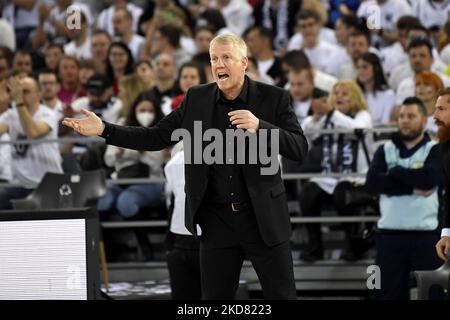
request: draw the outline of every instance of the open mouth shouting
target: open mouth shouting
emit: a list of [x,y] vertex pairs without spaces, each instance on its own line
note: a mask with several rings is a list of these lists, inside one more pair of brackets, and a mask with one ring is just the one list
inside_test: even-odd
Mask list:
[[229,79],[229,74],[228,74],[224,72],[219,72],[218,74],[218,78],[219,82],[223,82]]

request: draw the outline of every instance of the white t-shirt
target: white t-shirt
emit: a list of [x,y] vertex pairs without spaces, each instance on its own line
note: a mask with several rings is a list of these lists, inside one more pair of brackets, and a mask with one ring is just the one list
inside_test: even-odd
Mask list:
[[4,46],[9,48],[10,50],[15,51],[16,47],[16,43],[15,34],[14,30],[11,24],[5,19],[0,18],[0,34],[2,35],[0,38],[0,46]]
[[[11,145],[9,144],[0,144],[0,179],[3,180],[11,181],[12,179],[11,157]],[[9,141],[10,139],[8,133],[4,133],[6,134],[0,135],[0,141]]]
[[132,54],[134,60],[136,63],[139,59],[139,58],[141,47],[145,40],[145,38],[137,34],[134,34],[130,41],[127,45],[129,48]]
[[[365,110],[359,112],[352,118],[336,110],[335,110],[329,121],[334,124],[334,128],[343,128],[347,129],[362,128],[372,128],[373,125],[370,113]],[[312,178],[311,181],[317,183],[321,189],[330,194],[332,194],[339,181],[352,181],[359,184],[364,184],[366,178],[347,178],[319,177],[317,178]],[[319,121],[314,122],[312,116],[308,116],[303,122],[302,127],[309,141],[316,139],[320,134],[308,134],[308,131],[313,130],[318,130],[323,128],[325,123],[326,118],[324,115]],[[358,148],[357,163],[357,173],[367,173],[369,166],[366,159],[363,148],[360,141]],[[368,149],[370,159],[373,155],[373,139],[371,134],[367,134],[365,138],[365,142]]]
[[231,0],[228,5],[221,9],[221,12],[225,20],[227,27],[231,32],[236,34],[240,36],[249,27],[253,25],[253,10],[250,4],[245,0]]
[[311,98],[305,101],[293,101],[293,105],[294,113],[296,114],[298,122],[299,122],[300,126],[304,120],[308,115],[308,113],[311,107],[312,100]]
[[[172,233],[184,235],[192,235],[185,226],[185,193],[184,189],[185,185],[184,162],[184,151],[180,151],[173,156],[167,163],[164,169],[166,180],[166,193],[174,193],[174,208],[170,226],[170,230]],[[201,231],[200,227],[197,224],[197,232],[200,236]]]
[[[334,30],[330,29],[331,28],[322,27],[319,34],[319,40],[321,41],[325,41],[332,44],[337,45],[337,41],[335,35]],[[288,51],[297,50],[298,50],[302,47],[303,41],[303,37],[301,33],[297,31],[290,39],[288,45]]]
[[375,127],[383,125],[389,122],[392,109],[396,106],[395,102],[396,97],[394,91],[391,89],[387,89],[382,91],[376,91],[375,94],[372,92],[365,93],[365,97],[373,120],[373,123]]
[[22,9],[18,7],[11,3],[5,6],[3,10],[3,16],[15,29],[29,27],[37,27],[39,23],[39,7],[45,3],[48,7],[53,7],[55,0],[36,0],[35,4],[31,10]]
[[78,59],[84,59],[84,60],[93,58],[92,57],[91,50],[91,38],[89,37],[88,36],[84,42],[81,46],[77,46],[74,40],[70,42],[64,46],[64,50],[65,54],[74,56]]
[[58,119],[58,120],[62,120],[64,117],[64,105],[62,101],[58,99],[54,107],[53,108],[50,106],[44,103],[43,104],[54,111],[55,112]]
[[414,15],[419,19],[423,26],[427,28],[437,25],[441,27],[447,22],[450,11],[450,0],[445,0],[441,3],[438,3],[432,0],[416,0],[413,6]]
[[258,66],[258,70],[261,76],[262,75],[264,74],[267,75],[268,70],[271,68],[275,60],[273,59],[275,58],[270,58],[272,59],[264,60],[258,60],[257,62]]
[[447,65],[449,65],[450,63],[450,44],[448,44],[441,50],[440,55],[440,57],[443,62]]
[[[97,28],[100,29],[105,30],[111,35],[109,36],[114,36],[113,18],[115,11],[115,7],[116,6],[112,5],[104,10],[99,14],[97,21]],[[139,19],[143,12],[143,9],[133,3],[129,2],[126,6],[127,11],[131,12],[133,19],[133,31],[136,32],[138,31],[138,25]]]
[[387,0],[387,2],[383,4],[379,5],[376,0],[368,0],[360,4],[357,12],[357,16],[360,17],[371,18],[369,19],[378,20],[373,18],[373,16],[376,12],[377,8],[379,8],[381,29],[392,31],[396,29],[396,24],[399,18],[405,15],[412,15],[412,9],[406,0]]
[[[62,173],[61,157],[57,143],[41,143],[37,144],[15,144],[11,147],[13,180],[26,185],[39,183],[45,174],[47,172]],[[16,109],[9,109],[0,116],[0,123],[8,124],[8,130],[11,140],[22,140],[27,139],[22,127],[19,115]],[[37,111],[33,116],[33,120],[38,122],[42,121],[48,124],[51,129],[46,135],[41,138],[46,139],[56,139],[58,136],[58,120],[54,111],[44,105],[40,105]]]
[[381,56],[380,56],[383,68],[383,70],[388,77],[395,67],[405,63],[409,63],[409,58],[408,54],[404,49],[400,42],[397,41],[393,44],[387,47],[381,49]]
[[330,65],[335,63],[334,61],[330,61],[330,57],[336,54],[337,51],[340,50],[337,46],[324,41],[320,41],[314,48],[304,48],[303,50],[309,59],[311,64],[314,68],[326,73],[329,73],[328,69]]

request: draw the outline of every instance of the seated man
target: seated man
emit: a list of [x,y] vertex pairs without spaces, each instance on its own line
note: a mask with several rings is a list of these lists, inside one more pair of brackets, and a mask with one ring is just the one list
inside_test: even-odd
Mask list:
[[412,97],[405,100],[401,107],[398,122],[400,132],[384,145],[379,147],[375,154],[367,175],[366,187],[371,192],[380,194],[379,202],[381,217],[377,224],[379,230],[376,240],[376,247],[377,251],[376,262],[381,271],[381,290],[376,290],[378,299],[409,299],[409,282],[410,272],[414,270],[434,270],[442,264],[435,252],[434,247],[439,238],[438,225],[438,213],[439,209],[438,188],[441,183],[441,164],[437,142],[431,140],[425,130],[427,122],[427,111],[425,106],[418,98]]
[[[13,102],[13,108],[9,109],[0,116],[0,136],[8,132],[11,140],[40,139],[56,139],[58,135],[58,119],[54,111],[40,103],[41,91],[36,81],[31,78],[27,77],[20,80],[13,78],[8,81],[8,86]],[[40,182],[46,172],[62,173],[61,158],[57,143],[47,143],[23,144],[15,143],[11,149],[13,181],[25,185],[36,184]],[[10,200],[26,197],[32,190],[22,187],[14,188],[6,188],[0,191],[0,209],[7,209],[11,208]]]

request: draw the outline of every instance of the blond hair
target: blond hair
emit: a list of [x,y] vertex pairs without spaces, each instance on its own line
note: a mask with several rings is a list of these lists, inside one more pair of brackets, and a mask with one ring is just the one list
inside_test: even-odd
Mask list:
[[232,44],[237,50],[241,57],[247,57],[247,46],[244,40],[240,37],[234,34],[230,33],[223,33],[213,38],[210,44],[210,49],[213,45],[217,44],[221,44],[224,45],[228,44]]
[[332,91],[329,97],[329,102],[331,106],[335,107],[336,95],[336,89],[341,86],[346,88],[348,92],[350,99],[350,111],[353,116],[355,115],[360,111],[364,110],[368,110],[368,106],[363,93],[361,89],[355,81],[351,80],[340,80],[333,86]]

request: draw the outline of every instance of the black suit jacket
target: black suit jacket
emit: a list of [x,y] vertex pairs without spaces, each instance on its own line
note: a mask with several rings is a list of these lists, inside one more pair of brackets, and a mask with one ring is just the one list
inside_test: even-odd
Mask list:
[[447,141],[440,144],[441,150],[441,156],[444,174],[445,196],[445,213],[443,219],[443,228],[450,228],[450,141]]
[[[218,86],[213,83],[191,88],[186,95],[181,106],[168,115],[152,128],[118,126],[106,123],[102,137],[106,138],[107,143],[127,148],[141,150],[160,150],[177,142],[171,140],[171,133],[178,128],[184,128],[194,137],[194,121],[202,121],[202,132],[212,127],[213,114]],[[288,92],[276,87],[253,81],[249,79],[249,97],[248,102],[251,112],[260,119],[259,129],[279,129],[279,153],[288,158],[301,162],[307,152],[307,142],[291,106]],[[270,246],[286,241],[290,238],[291,228],[284,186],[279,170],[275,175],[260,175],[261,164],[243,165],[243,174],[255,213],[260,233],[265,243]],[[204,197],[208,182],[209,166],[204,164],[185,164],[185,189],[186,193],[185,220],[186,227],[192,234],[196,235],[196,215]],[[194,160],[194,144],[191,142],[191,155]],[[209,144],[203,142],[203,147]]]

